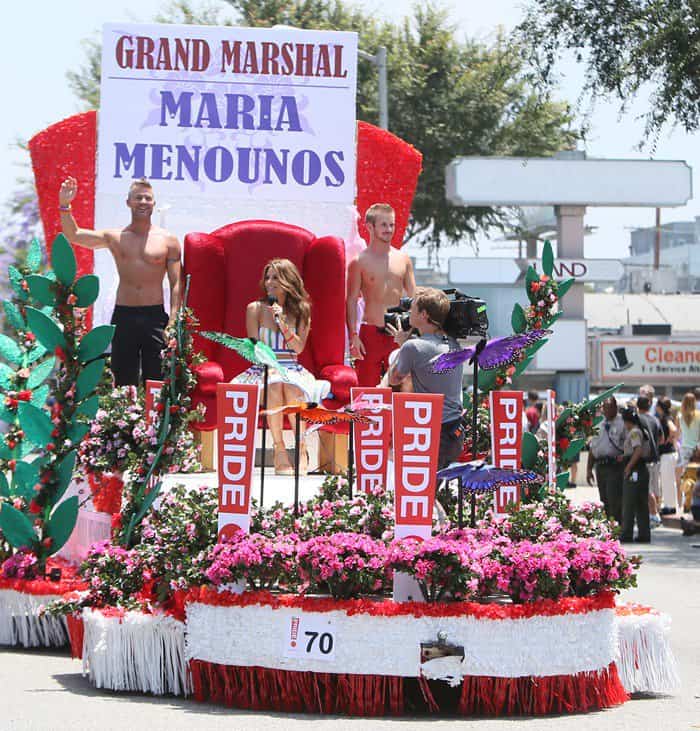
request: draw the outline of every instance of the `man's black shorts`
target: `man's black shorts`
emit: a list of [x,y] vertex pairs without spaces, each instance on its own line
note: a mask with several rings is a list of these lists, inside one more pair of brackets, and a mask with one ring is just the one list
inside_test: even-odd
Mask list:
[[116,305],[113,314],[111,322],[116,327],[112,343],[112,368],[116,386],[129,385],[139,385],[139,371],[143,381],[149,379],[158,380],[162,378],[162,366],[161,353],[164,347],[164,329],[169,319],[162,305],[142,306],[132,306]]

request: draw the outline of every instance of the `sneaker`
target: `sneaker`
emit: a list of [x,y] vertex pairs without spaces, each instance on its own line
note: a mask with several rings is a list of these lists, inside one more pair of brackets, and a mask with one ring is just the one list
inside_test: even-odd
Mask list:
[[662,520],[660,516],[656,515],[650,515],[649,522],[650,520],[650,526],[652,529],[658,527],[662,525]]

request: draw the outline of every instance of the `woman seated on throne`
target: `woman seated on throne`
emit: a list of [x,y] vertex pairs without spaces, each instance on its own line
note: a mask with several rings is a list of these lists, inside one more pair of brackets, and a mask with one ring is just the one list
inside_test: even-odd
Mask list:
[[[265,265],[261,282],[261,298],[248,304],[246,312],[247,337],[258,339],[271,347],[280,363],[286,370],[285,378],[277,369],[269,368],[267,406],[271,409],[299,401],[311,401],[320,403],[330,392],[329,381],[318,380],[297,361],[297,357],[304,349],[311,325],[310,314],[311,308],[309,298],[298,270],[289,259],[273,259]],[[288,457],[283,438],[283,414],[273,414],[267,417],[274,444],[274,468],[276,474],[292,474],[293,470]],[[254,365],[233,379],[236,383],[258,383],[262,388],[264,377],[263,366]],[[303,440],[303,420],[301,425],[302,441],[300,447],[300,470],[304,475],[308,470],[308,453]],[[289,415],[293,427],[296,416]]]

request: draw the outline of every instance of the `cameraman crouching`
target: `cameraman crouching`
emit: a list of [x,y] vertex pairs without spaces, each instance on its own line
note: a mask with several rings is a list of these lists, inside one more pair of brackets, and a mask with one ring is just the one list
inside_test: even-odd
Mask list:
[[442,393],[444,397],[438,464],[439,470],[457,460],[463,448],[464,429],[462,425],[462,365],[451,372],[435,374],[431,368],[437,356],[459,348],[457,341],[444,332],[443,327],[450,309],[450,303],[445,293],[437,289],[425,287],[416,290],[410,309],[409,322],[412,328],[418,331],[418,337],[411,337],[411,332],[402,330],[399,320],[398,329],[388,324],[386,329],[400,347],[398,355],[388,370],[388,384],[393,387],[401,385],[408,377],[412,379],[412,391],[419,393]]

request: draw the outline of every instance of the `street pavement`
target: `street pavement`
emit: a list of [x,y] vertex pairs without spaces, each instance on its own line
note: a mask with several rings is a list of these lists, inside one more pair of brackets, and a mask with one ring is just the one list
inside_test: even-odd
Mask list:
[[[700,729],[700,537],[683,537],[679,531],[664,527],[653,531],[651,544],[633,548],[645,559],[639,574],[639,587],[624,593],[623,598],[651,605],[673,617],[672,645],[680,666],[682,689],[676,696],[635,698],[620,707],[596,713],[542,718],[495,719],[438,719],[430,717],[379,720],[278,714],[261,712],[243,712],[183,699],[96,690],[81,674],[80,662],[69,659],[66,651],[0,649],[0,731],[97,730],[101,731],[141,729],[152,731],[237,729],[275,730],[292,728],[349,730],[388,729],[399,731],[428,728],[432,731],[472,729],[491,731],[521,728],[565,731],[572,729],[628,731]],[[585,486],[567,492],[577,501],[594,498],[597,491]]]

